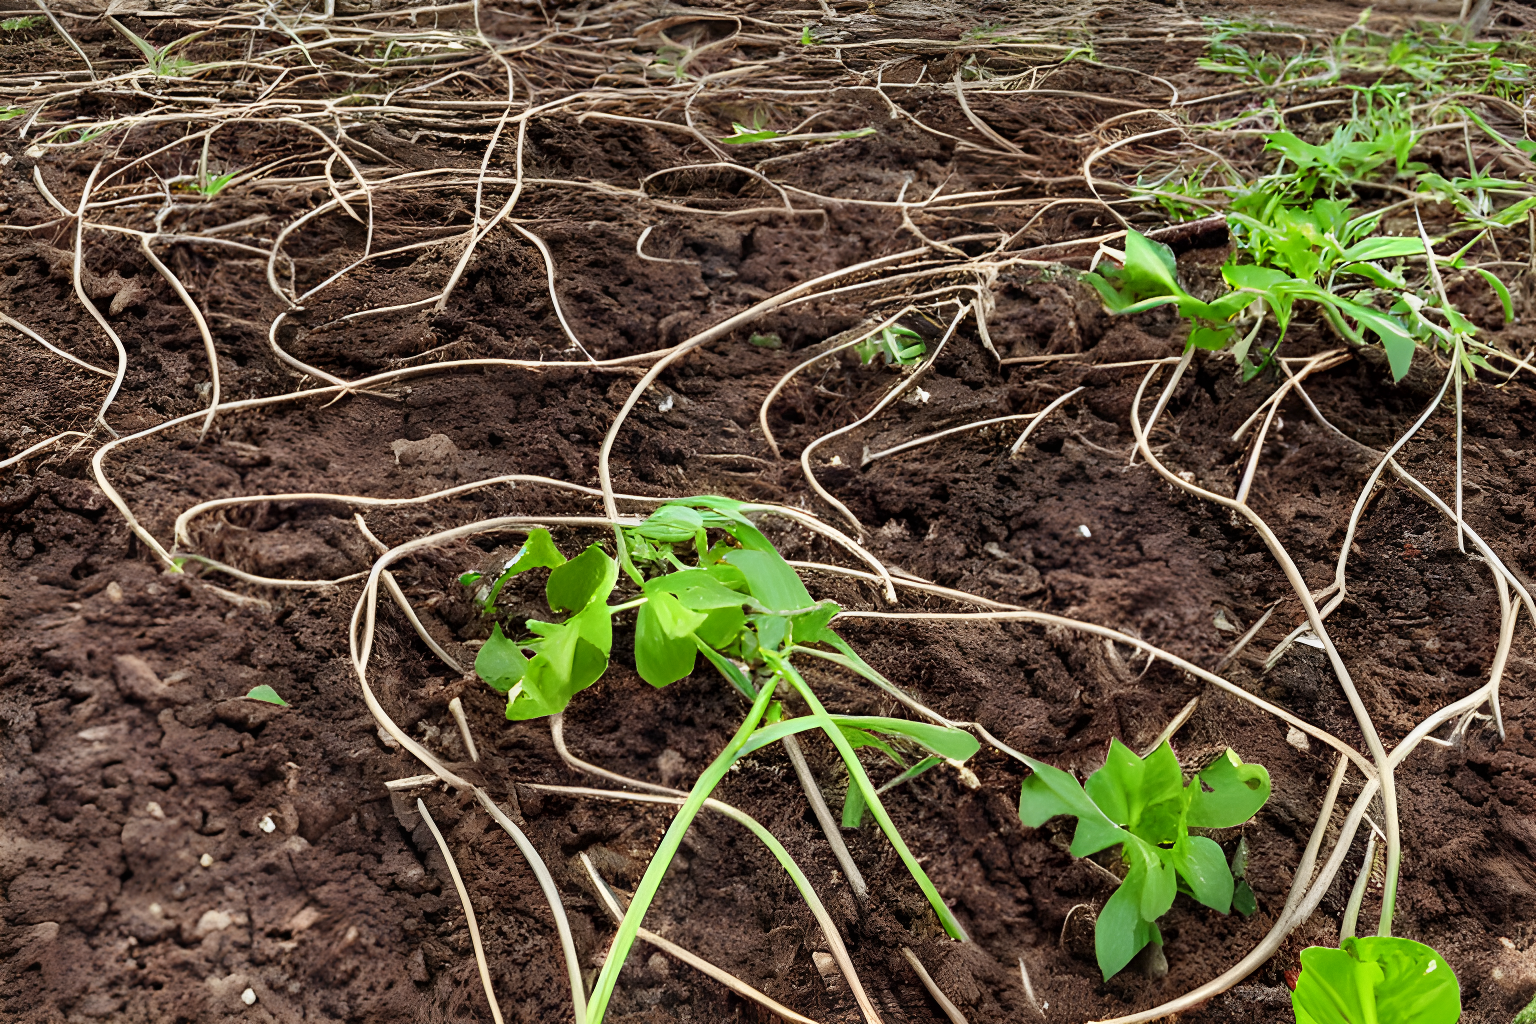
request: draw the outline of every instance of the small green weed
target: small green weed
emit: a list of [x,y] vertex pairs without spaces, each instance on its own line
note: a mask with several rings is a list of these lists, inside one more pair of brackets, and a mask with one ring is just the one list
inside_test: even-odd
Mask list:
[[7,121],[26,114],[27,110],[23,107],[6,105],[8,106],[0,107],[0,121]]
[[882,356],[886,365],[908,366],[917,363],[927,351],[920,335],[910,329],[896,324],[882,329],[878,334],[870,336],[853,347],[862,364],[869,365],[878,356]]
[[14,17],[0,20],[0,31],[15,32],[31,30],[40,28],[47,22],[44,17],[36,15]]
[[1377,1021],[1398,1024],[1457,1024],[1462,1010],[1457,978],[1447,962],[1431,947],[1408,939],[1392,937],[1344,938],[1340,948],[1310,947],[1301,952],[1301,971],[1291,998],[1297,1024],[1358,1024]]
[[[839,606],[813,600],[796,573],[746,517],[750,505],[707,495],[666,503],[639,526],[621,528],[618,560],[595,543],[568,561],[545,530],[536,530],[487,586],[488,574],[465,573],[459,582],[476,589],[476,601],[489,613],[509,579],[535,568],[549,569],[544,595],[552,612],[566,616],[560,621],[527,620],[528,639],[511,640],[497,622],[475,661],[475,671],[492,689],[507,696],[506,718],[515,722],[562,712],[575,696],[605,675],[612,654],[614,614],[635,609],[634,664],[640,677],[658,689],[692,674],[700,654],[751,703],[751,709],[731,742],[704,771],[662,841],[637,890],[589,1002],[589,1022],[599,1024],[642,918],[695,813],[732,765],[745,755],[810,728],[825,733],[838,751],[863,804],[872,813],[950,935],[962,938],[963,930],[897,832],[855,750],[869,745],[897,757],[896,744],[914,746],[931,758],[963,763],[980,748],[974,736],[956,729],[892,718],[830,715],[791,662],[812,643],[833,648],[820,656],[834,659],[869,679],[882,680],[829,626]],[[639,593],[617,604],[608,603],[621,578],[621,568]],[[804,704],[809,713],[790,718],[783,700],[794,697]],[[694,565],[682,560],[691,547]],[[710,530],[722,536],[711,544]]]
[[285,707],[291,706],[269,685],[263,684],[255,687],[246,694],[245,698]]
[[876,128],[870,127],[840,132],[819,132],[792,134],[783,134],[771,129],[766,129],[759,126],[749,127],[733,121],[733,134],[717,139],[722,143],[737,145],[771,142],[828,141],[866,137],[877,133]]
[[1510,1024],[1536,1024],[1536,997],[1530,1003],[1519,1011],[1512,1020]]
[[1186,783],[1170,745],[1166,741],[1145,759],[1113,739],[1105,765],[1089,777],[1085,787],[1065,771],[1025,757],[1033,773],[1023,782],[1018,813],[1024,824],[1036,828],[1055,816],[1075,816],[1078,822],[1069,852],[1081,858],[1119,845],[1127,870],[1122,882],[1100,912],[1095,929],[1096,956],[1105,980],[1116,975],[1149,942],[1162,942],[1156,920],[1168,911],[1179,891],[1225,915],[1232,907],[1235,887],[1233,874],[1220,847],[1212,839],[1190,835],[1189,828],[1230,828],[1248,821],[1270,797],[1271,785],[1268,771],[1258,764],[1245,764],[1230,749]]
[[174,52],[207,35],[207,31],[197,32],[173,41],[165,46],[157,48],[110,16],[106,19],[140,50],[149,69],[158,77],[177,77],[196,69],[200,66]]

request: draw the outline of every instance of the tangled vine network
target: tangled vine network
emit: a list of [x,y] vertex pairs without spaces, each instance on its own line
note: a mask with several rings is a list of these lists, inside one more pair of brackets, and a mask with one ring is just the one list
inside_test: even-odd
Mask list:
[[[944,24],[827,0],[804,10],[779,2],[680,8],[632,0],[564,7],[548,1],[171,3],[112,14],[38,2],[38,12],[5,24],[55,56],[52,70],[5,74],[0,95],[16,154],[4,172],[32,189],[2,224],[9,244],[42,254],[78,305],[43,311],[12,295],[6,343],[45,360],[84,404],[40,439],[12,435],[0,469],[88,458],[90,472],[143,553],[167,571],[263,588],[355,588],[349,658],[369,712],[425,772],[389,784],[400,795],[445,785],[473,797],[528,858],[556,921],[578,1024],[599,1022],[613,983],[585,979],[555,880],[509,810],[397,724],[368,673],[382,589],[432,654],[457,676],[471,669],[402,589],[390,567],[477,535],[562,528],[615,537],[621,562],[656,508],[692,492],[623,493],[626,425],[688,361],[730,344],[772,354],[785,340],[757,327],[792,310],[853,324],[791,359],[756,408],[763,457],[737,455],[735,465],[779,467],[787,441],[772,405],[805,374],[854,353],[895,377],[871,408],[817,437],[796,436],[807,503],[731,506],[814,536],[847,564],[793,563],[808,581],[839,575],[868,585],[869,603],[836,619],[1035,623],[1131,648],[1262,710],[1339,756],[1289,893],[1264,939],[1208,984],[1109,1024],[1167,1019],[1231,988],[1272,957],[1329,893],[1364,822],[1386,857],[1378,934],[1388,936],[1411,823],[1401,814],[1394,772],[1423,744],[1461,745],[1475,728],[1505,734],[1500,699],[1522,608],[1536,625],[1536,601],[1508,558],[1512,537],[1482,536],[1463,517],[1460,424],[1467,383],[1536,372],[1509,332],[1479,333],[1451,297],[1485,285],[1512,317],[1536,268],[1536,203],[1523,53],[1487,4],[1471,5],[1465,24],[1420,28],[1407,52],[1393,47],[1402,30],[1352,18],[1327,27],[1260,26],[1147,4],[1155,19],[1067,0],[1009,13],[1009,22]],[[1296,642],[1320,647],[1358,725],[1358,745],[1222,675],[1267,616],[1212,668],[1129,632],[931,583],[882,561],[817,451],[876,422],[899,402],[928,401],[925,378],[949,347],[973,346],[996,372],[1026,374],[1072,361],[1144,374],[1130,408],[1134,462],[1251,530],[1282,571],[1303,618],[1266,659],[1273,665]],[[207,444],[262,409],[305,406],[320,431],[349,400],[408,401],[411,381],[494,371],[589,374],[617,403],[588,480],[505,472],[420,495],[229,491],[174,509],[136,501],[136,451]],[[1390,477],[1451,523],[1463,551],[1486,568],[1498,600],[1497,649],[1477,685],[1390,742],[1327,623],[1347,599],[1354,536]],[[1308,580],[1253,496],[1282,404],[1294,401],[1371,463],[1324,586]],[[1105,363],[1072,344],[1046,353],[999,346],[998,293],[1014,281],[1086,280],[1113,312],[1137,316],[1167,305],[1197,323],[1180,355]],[[210,520],[270,501],[346,507],[375,559],[369,571],[324,580],[261,575],[221,550]],[[1224,363],[1270,390],[1234,438],[1247,452],[1232,480],[1171,465],[1156,435],[1192,365]],[[1345,437],[1306,385],[1354,358],[1403,373],[1430,364],[1442,383],[1423,413],[1384,450]],[[656,329],[558,259],[581,240],[551,242],[547,225],[582,218],[594,232],[628,232],[638,266],[662,279],[709,283],[687,311]],[[709,252],[678,240],[716,225],[789,225],[841,236],[846,263],[825,268],[790,248],[770,252],[796,283],[771,294],[736,284]],[[580,511],[485,518],[384,543],[367,516],[518,486]],[[202,348],[179,370],[134,364],[138,344],[120,313],[155,287],[175,296],[185,321],[131,329],[194,330]],[[881,1018],[813,885],[764,826],[702,791],[697,804],[742,823],[776,854],[812,911],[865,1021]],[[951,424],[863,457],[865,464],[948,437],[1019,431],[1009,455],[1085,389],[1074,388],[1035,410]],[[570,797],[687,806],[693,794],[622,776],[571,754],[554,713],[554,745],[571,768],[622,788],[534,786]],[[593,884],[619,925],[787,1020],[809,1019],[642,925],[587,861]],[[1401,455],[1427,421],[1453,414],[1459,439],[1452,492],[1409,471]],[[511,293],[483,267],[514,262],[542,292],[526,332],[486,330],[474,321]],[[1220,279],[1184,285],[1171,249],[1229,235],[1236,254]],[[915,716],[1035,765],[980,724],[949,719],[869,672]],[[492,1017],[502,1020],[476,917],[447,841],[431,824],[462,899]],[[859,875],[788,732],[784,743],[853,890]],[[1135,54],[1178,47],[1199,55],[1203,77],[1137,71]],[[1330,344],[1293,356],[1281,344],[1309,308]],[[951,1020],[965,1017],[909,950],[914,970]],[[1341,818],[1334,813],[1351,773],[1361,780]],[[830,173],[857,162],[862,180]],[[476,743],[457,703],[466,749]]]

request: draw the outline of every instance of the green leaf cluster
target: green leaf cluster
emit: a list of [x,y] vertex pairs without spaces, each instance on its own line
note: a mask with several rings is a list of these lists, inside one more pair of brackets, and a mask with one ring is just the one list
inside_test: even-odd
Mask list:
[[854,350],[863,365],[869,365],[877,356],[882,357],[886,365],[910,366],[919,361],[926,352],[926,347],[918,333],[908,328],[892,324],[854,345]]
[[1311,947],[1301,952],[1302,969],[1291,998],[1297,1024],[1456,1024],[1462,1013],[1457,977],[1444,959],[1432,947],[1401,937],[1367,937],[1344,939],[1339,949]]
[[1078,818],[1070,853],[1081,858],[1119,845],[1126,869],[1123,881],[1099,913],[1095,934],[1096,956],[1105,980],[1115,975],[1148,943],[1162,940],[1156,924],[1180,891],[1222,914],[1230,912],[1234,891],[1234,876],[1220,847],[1209,838],[1190,835],[1189,828],[1228,828],[1247,822],[1268,799],[1272,785],[1266,768],[1244,763],[1230,749],[1186,783],[1170,745],[1166,742],[1144,759],[1113,739],[1105,765],[1089,777],[1085,788],[1065,771],[1025,757],[1033,772],[1022,785],[1019,812],[1022,823],[1036,828],[1051,818],[1066,815]]
[[547,531],[536,529],[497,581],[493,591],[497,593],[510,576],[537,566],[553,564],[546,586],[546,600],[552,611],[570,613],[562,623],[528,619],[527,626],[535,637],[520,641],[508,640],[497,624],[477,655],[475,672],[496,691],[510,695],[505,715],[510,720],[524,720],[560,713],[574,695],[597,681],[607,669],[612,646],[612,611],[606,602],[618,579],[618,564],[595,543],[569,562],[555,549]]
[[162,47],[156,47],[124,26],[114,18],[108,15],[108,22],[139,49],[151,71],[158,77],[174,77],[196,69],[200,66],[175,52],[207,34],[209,30],[199,31],[173,41]]

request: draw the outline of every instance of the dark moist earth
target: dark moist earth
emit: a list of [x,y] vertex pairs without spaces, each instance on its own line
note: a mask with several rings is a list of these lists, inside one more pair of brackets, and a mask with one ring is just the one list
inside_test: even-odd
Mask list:
[[[0,476],[0,1020],[488,1021],[461,904],[411,798],[389,797],[383,782],[421,769],[380,737],[347,660],[347,626],[359,588],[273,589],[159,571],[93,482],[84,456],[59,454]],[[976,942],[952,944],[872,823],[846,835],[872,890],[866,907],[852,900],[779,747],[730,772],[719,794],[767,824],[811,875],[887,1021],[943,1020],[899,951],[909,945],[973,1023],[1036,1019],[1018,977],[1022,956],[1050,1021],[1086,1021],[1156,1005],[1233,965],[1271,926],[1315,817],[1334,757],[1287,744],[1285,725],[1170,668],[1085,636],[1024,625],[846,622],[841,633],[875,666],[946,716],[980,722],[1010,745],[1084,774],[1101,762],[1110,737],[1143,746],[1193,697],[1201,704],[1175,743],[1186,765],[1231,747],[1273,773],[1274,797],[1249,825],[1216,835],[1230,851],[1245,836],[1258,915],[1222,917],[1181,897],[1163,923],[1168,971],[1099,980],[1085,916],[1111,893],[1106,874],[1067,855],[1068,825],[1022,828],[1016,814],[1022,766],[984,748],[972,787],[946,768],[891,793],[890,813]],[[818,477],[871,530],[870,548],[891,564],[939,583],[1125,630],[1208,667],[1276,600],[1285,602],[1227,674],[1359,746],[1361,735],[1320,651],[1298,645],[1267,675],[1261,659],[1301,615],[1279,570],[1250,530],[1130,461],[1129,408],[1143,368],[1095,369],[1070,361],[999,368],[967,324],[922,384],[930,395],[820,449]],[[223,415],[205,442],[188,428],[117,450],[106,469],[147,528],[164,540],[178,511],[212,496],[318,490],[397,497],[514,471],[595,484],[597,447],[637,373],[495,370],[421,376],[390,394]],[[1479,723],[1461,750],[1424,745],[1399,773],[1406,847],[1397,932],[1435,945],[1459,973],[1468,1022],[1505,1022],[1536,988],[1536,730],[1528,623],[1523,625],[1503,688],[1506,740]],[[593,195],[533,190],[527,207],[554,253],[571,327],[599,357],[672,343],[800,280],[914,244],[888,211],[836,204],[821,218],[660,216]],[[756,422],[765,391],[812,346],[878,308],[848,301],[797,305],[689,355],[646,393],[613,456],[620,492],[772,499],[836,515],[813,500],[795,459],[806,442],[863,414],[895,376],[835,361],[789,386],[770,417],[786,459],[775,460]],[[519,814],[560,886],[584,966],[596,969],[613,931],[577,860],[583,851],[621,888],[634,886],[672,813],[665,809],[542,796],[519,783],[588,783],[557,759],[546,722],[506,723],[496,694],[447,672],[386,602],[372,659],[374,686],[396,722]],[[1424,715],[1478,686],[1494,653],[1498,606],[1488,573],[1423,502],[1390,484],[1369,509],[1350,562],[1350,596],[1330,625],[1389,746]],[[485,243],[447,311],[321,331],[343,312],[435,290],[451,257],[432,255],[346,281],[283,338],[299,356],[351,378],[445,344],[452,355],[553,356],[564,346],[536,251],[504,230]],[[817,971],[824,941],[783,872],[740,827],[707,815],[691,831],[646,923],[820,1022],[858,1019],[847,990]],[[635,777],[686,787],[737,727],[744,703],[709,671],[657,692],[626,664],[630,623],[608,675],[571,705],[564,732],[578,756]],[[569,1020],[566,976],[547,905],[511,840],[463,798],[426,791],[473,898],[497,994],[509,1021]],[[89,286],[125,337],[131,366],[113,421],[124,432],[200,408],[201,346],[184,309],[128,243],[102,236],[88,243]],[[1371,464],[1289,402],[1265,452],[1254,500],[1315,586],[1330,577],[1347,516]],[[1474,384],[1466,400],[1468,518],[1524,579],[1536,570],[1536,396],[1527,384]],[[1071,279],[1015,268],[998,280],[990,333],[1004,357],[1075,352],[1102,364],[1178,354],[1184,329],[1167,316],[1113,320]],[[274,501],[194,523],[196,550],[261,575],[323,580],[367,570],[374,552],[339,505]],[[921,188],[1050,187],[887,118],[880,136],[798,165],[803,187],[847,197],[888,197],[910,172]],[[284,393],[298,383],[265,345],[276,305],[257,262],[174,249],[177,269],[214,319],[229,397]],[[1244,451],[1228,439],[1275,383],[1239,384],[1226,359],[1198,360],[1153,437],[1168,464],[1230,494]],[[690,159],[681,136],[556,116],[529,130],[528,175],[624,181]],[[102,389],[23,339],[6,335],[1,439],[11,454],[64,427],[87,425]],[[67,236],[11,236],[2,269],[8,311],[58,343],[106,361],[110,357],[68,282]],[[1368,445],[1387,446],[1435,393],[1442,373],[1424,359],[1395,387],[1375,352],[1364,352],[1309,386],[1334,423]],[[490,630],[454,577],[507,556],[516,539],[491,534],[398,564],[398,578],[435,635],[466,661]],[[642,1022],[770,1019],[704,977],[640,944],[622,975],[610,1020]],[[1290,1019],[1285,978],[1305,944],[1332,943],[1360,854],[1360,843],[1313,918],[1246,982],[1180,1019],[1225,1024]],[[366,516],[387,545],[490,515],[593,513],[591,500],[527,484]],[[1047,156],[1040,173],[1072,174],[1084,152],[1070,136],[1112,112],[1042,98],[988,108],[998,129]],[[861,453],[979,418],[1036,410],[1072,387],[1086,387],[1010,459],[1011,434],[967,433],[858,469]],[[1200,44],[1121,44],[1097,55],[1209,89],[1221,82],[1188,73]],[[1454,426],[1441,413],[1402,460],[1441,494],[1452,494]],[[804,670],[834,711],[893,713],[893,701],[814,662]],[[13,221],[47,218],[13,133],[0,183]],[[210,223],[266,212],[283,224],[324,195],[270,193],[222,200]],[[330,268],[359,235],[332,217],[290,248]],[[1032,245],[1105,231],[1081,207],[1032,227]],[[871,586],[812,573],[811,591],[851,608],[881,607]],[[1084,68],[1071,88],[1156,98],[1158,85]],[[793,559],[842,561],[823,540],[770,523],[773,540]],[[908,107],[949,132],[967,131],[950,98],[915,91]],[[825,740],[804,741],[834,809],[847,782]],[[869,31],[953,39],[954,28],[882,14]],[[1180,253],[1186,274],[1210,273],[1225,255],[1221,236]],[[461,696],[483,757],[471,767],[446,706]],[[508,591],[512,619],[538,613],[538,582]],[[55,156],[47,171],[67,194],[90,168]],[[1120,11],[1104,31],[1177,13],[1149,4]],[[641,262],[633,241],[652,222],[651,252],[699,264]],[[1301,354],[1333,343],[1303,322],[1288,344]],[[272,685],[292,708],[236,700],[256,684]],[[565,529],[556,538],[568,552],[603,535]],[[12,65],[34,60],[47,41],[13,46]],[[753,329],[782,337],[778,351],[747,344]],[[394,219],[446,216],[427,199]],[[1336,4],[1317,23],[1347,23],[1356,10]],[[1462,297],[1495,335],[1499,317]],[[396,459],[396,440],[434,442]],[[908,597],[904,609],[957,607]],[[1021,17],[999,7],[971,20]],[[87,46],[111,34],[85,25]]]

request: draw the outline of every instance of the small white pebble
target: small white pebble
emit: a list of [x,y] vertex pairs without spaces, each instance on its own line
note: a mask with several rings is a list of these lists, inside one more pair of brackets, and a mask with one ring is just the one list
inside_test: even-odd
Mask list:
[[1049,1002],[1047,1001],[1042,1003],[1042,1009],[1049,1010]]
[[1290,726],[1286,738],[1286,742],[1294,748],[1300,751],[1305,752],[1310,749],[1310,740],[1306,733],[1294,726]]
[[207,853],[203,853],[199,860],[200,867],[208,868],[213,865],[214,861],[211,855]]
[[1195,479],[1195,474],[1191,471],[1185,470],[1177,473],[1179,478],[1187,483],[1194,483]]
[[915,390],[916,396],[919,402],[925,404],[931,399],[931,393],[918,386]]
[[668,395],[664,400],[659,403],[657,407],[660,412],[664,413],[668,412],[673,408],[675,403],[674,396]]
[[271,817],[268,815],[263,817],[259,823],[259,827],[263,832],[270,833],[274,831],[276,826]]
[[833,455],[830,461],[830,465],[835,466],[842,466],[842,461],[839,455]]
[[159,820],[164,820],[165,815],[160,805],[156,802],[152,801],[146,804],[146,812],[151,816]]
[[1085,538],[1091,538],[1092,535],[1089,527],[1085,524],[1078,526],[1078,532]]
[[160,904],[156,903],[151,903],[148,909],[151,915],[159,917],[162,913],[162,908]]
[[252,988],[248,987],[241,994],[241,1001],[247,1006],[251,1006],[255,1004],[257,1000],[256,994]]

